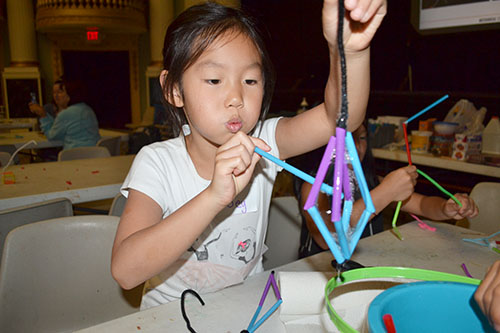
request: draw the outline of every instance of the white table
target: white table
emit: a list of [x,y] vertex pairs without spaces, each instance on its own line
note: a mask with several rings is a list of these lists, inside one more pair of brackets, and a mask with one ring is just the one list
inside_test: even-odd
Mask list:
[[135,155],[122,155],[105,158],[85,159],[57,162],[35,163],[9,166],[5,171],[12,171],[15,176],[15,184],[4,184],[0,182],[0,209],[6,209],[56,198],[65,197],[71,200],[73,204],[113,198],[117,194],[129,170]]
[[0,119],[0,133],[3,132],[9,132],[12,130],[22,129],[26,130],[35,130],[37,126],[38,122],[38,118],[14,118],[10,119]]
[[[37,143],[37,145],[32,144],[26,147],[26,149],[50,148],[63,146],[63,142],[55,140],[48,140],[45,135],[41,132],[37,131],[29,131],[31,132],[8,133],[0,133],[0,145],[14,145],[16,149],[20,147],[30,140],[35,140]],[[99,129],[99,132],[102,138],[109,137],[113,137],[120,136],[122,141],[128,141],[128,133],[110,130],[103,129]]]
[[[418,153],[412,152],[411,157],[413,163],[417,165],[421,165],[444,169],[469,173],[493,177],[500,178],[500,167],[490,166],[481,164],[467,163],[469,162],[455,160],[450,157],[436,157],[429,153]],[[408,163],[408,158],[405,150],[392,150],[377,148],[373,148],[372,153],[375,158],[377,158]]]
[[[482,278],[489,266],[496,260],[500,259],[500,255],[485,247],[462,241],[462,238],[477,238],[485,235],[478,232],[442,223],[428,223],[438,228],[435,232],[420,229],[415,221],[398,227],[404,238],[402,242],[388,230],[360,241],[352,259],[366,266],[394,266],[422,268],[463,275],[461,264],[465,263],[473,277]],[[231,287],[215,293],[201,295],[206,305],[202,307],[194,297],[187,297],[186,308],[192,327],[199,332],[238,332],[247,327],[256,309],[270,272],[264,272],[249,278],[242,284]],[[164,305],[139,312],[79,331],[80,333],[101,332],[111,333],[116,332],[187,332],[186,325],[181,314],[179,300]],[[325,252],[276,268],[275,271],[333,271],[330,263],[333,258],[330,252]],[[285,333],[285,328],[279,318],[278,310],[258,328],[257,332]],[[276,301],[271,290],[268,295],[271,299],[270,303],[265,303],[261,315]]]

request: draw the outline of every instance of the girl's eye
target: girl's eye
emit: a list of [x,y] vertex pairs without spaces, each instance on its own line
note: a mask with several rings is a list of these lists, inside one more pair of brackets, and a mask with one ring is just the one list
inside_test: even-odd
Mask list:
[[249,79],[245,80],[245,83],[249,85],[255,85],[259,82],[256,80],[252,79]]
[[211,85],[216,85],[220,83],[220,80],[216,79],[210,79],[205,81]]

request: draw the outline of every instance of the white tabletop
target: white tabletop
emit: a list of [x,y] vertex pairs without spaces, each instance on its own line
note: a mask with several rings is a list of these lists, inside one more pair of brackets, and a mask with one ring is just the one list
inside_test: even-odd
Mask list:
[[35,163],[9,166],[4,172],[13,172],[15,177],[15,184],[4,184],[0,182],[0,210],[62,197],[68,198],[74,203],[78,203],[113,198],[118,192],[129,170],[135,155],[123,155],[105,158],[85,159],[57,162]]
[[[32,144],[26,147],[26,149],[50,148],[55,147],[63,147],[63,141],[52,140],[48,140],[45,135],[41,132],[37,131],[29,131],[31,132],[4,133],[0,133],[0,145],[14,145],[16,149],[20,147],[31,140],[35,140],[37,143],[37,145]],[[124,132],[103,129],[99,129],[99,132],[102,138],[120,136],[122,141],[128,141],[128,133]]]
[[[455,160],[450,157],[436,157],[429,153],[416,153],[412,152],[411,157],[413,163],[417,165],[421,165],[444,169],[457,171],[493,177],[500,178],[500,167],[490,166],[481,164],[467,163],[469,162]],[[373,157],[377,158],[402,162],[408,162],[407,152],[403,150],[392,150],[376,148],[372,148]]]
[[[428,223],[437,228],[435,232],[420,229],[415,221],[398,227],[405,240],[401,241],[388,231],[360,240],[352,259],[366,266],[395,266],[420,268],[464,275],[460,264],[465,263],[473,277],[482,279],[489,265],[500,258],[498,254],[487,248],[475,244],[464,242],[461,238],[477,238],[485,235],[478,232],[443,223]],[[215,293],[201,295],[206,305],[202,307],[194,297],[187,297],[186,302],[186,311],[189,315],[191,325],[197,332],[238,332],[247,327],[255,311],[270,273],[264,272],[248,278],[243,284],[231,287]],[[83,333],[98,332],[187,332],[186,325],[181,314],[179,301],[174,301],[167,304],[139,312],[79,331]],[[330,252],[325,252],[276,268],[275,271],[332,271],[331,262],[333,258]],[[285,328],[279,318],[278,310],[266,320],[257,332],[285,333]],[[276,301],[270,290],[264,306],[261,315]]]
[[37,126],[38,122],[38,118],[14,118],[10,119],[0,119],[0,132],[4,131],[9,132],[10,130],[21,129],[32,129],[34,130]]

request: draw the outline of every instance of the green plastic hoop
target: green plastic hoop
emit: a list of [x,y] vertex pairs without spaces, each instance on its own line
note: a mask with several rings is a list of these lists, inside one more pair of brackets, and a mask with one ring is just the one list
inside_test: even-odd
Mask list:
[[335,325],[341,332],[350,333],[359,333],[341,318],[330,303],[329,296],[335,288],[348,282],[367,279],[380,278],[400,278],[427,281],[443,281],[465,283],[475,285],[479,285],[481,280],[458,275],[454,274],[416,268],[394,267],[372,267],[368,268],[363,268],[346,271],[340,274],[340,280],[335,277],[329,280],[325,288],[325,301],[330,318]]

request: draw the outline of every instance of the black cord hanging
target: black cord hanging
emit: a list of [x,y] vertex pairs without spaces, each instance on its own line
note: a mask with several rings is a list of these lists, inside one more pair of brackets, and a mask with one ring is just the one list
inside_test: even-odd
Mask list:
[[181,297],[181,303],[180,301],[181,307],[181,312],[184,319],[186,323],[188,330],[192,333],[196,333],[196,331],[192,328],[188,317],[185,311],[185,295],[189,293],[195,296],[204,307],[205,304],[200,295],[195,291],[191,289],[187,289],[182,292]]
[[339,0],[338,5],[338,37],[337,35],[338,43],[338,47],[340,59],[341,79],[341,110],[339,118],[337,122],[337,126],[343,129],[347,128],[348,109],[347,90],[347,83],[346,62],[344,50],[343,36],[344,18],[345,15],[344,0]]

